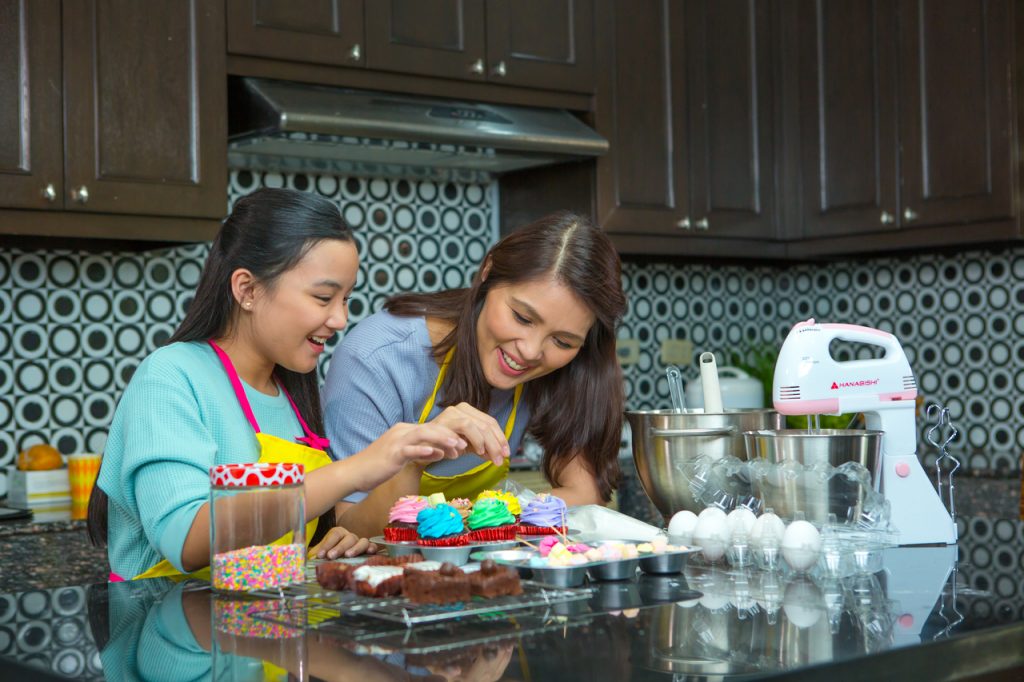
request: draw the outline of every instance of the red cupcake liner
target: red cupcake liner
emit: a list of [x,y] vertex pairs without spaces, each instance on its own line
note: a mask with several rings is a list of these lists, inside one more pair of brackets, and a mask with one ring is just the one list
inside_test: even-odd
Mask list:
[[486,542],[508,540],[513,540],[516,534],[517,526],[513,524],[472,530],[468,534],[471,542]]
[[467,545],[470,541],[468,535],[464,533],[438,538],[426,538],[418,537],[417,540],[420,545],[432,547],[438,547],[461,546]]
[[558,527],[535,526],[528,524],[520,524],[518,527],[518,533],[521,535],[559,535],[566,536],[568,528],[564,526]]
[[386,526],[383,530],[384,539],[391,542],[416,541],[418,537],[416,527],[404,527]]

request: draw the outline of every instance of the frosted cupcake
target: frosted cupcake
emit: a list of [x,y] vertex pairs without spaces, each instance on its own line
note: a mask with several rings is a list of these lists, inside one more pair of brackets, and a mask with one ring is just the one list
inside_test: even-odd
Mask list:
[[455,508],[447,504],[438,504],[438,505],[422,509],[417,516],[417,529],[418,541],[421,545],[442,547],[447,546],[459,546],[468,544],[469,538],[465,532],[461,516]]
[[473,504],[469,499],[463,498],[456,498],[449,501],[448,503],[458,511],[462,518],[464,523],[470,514],[471,513]]
[[519,516],[522,512],[520,504],[516,496],[509,492],[493,490],[485,490],[478,495],[476,502],[477,503],[484,499],[495,498],[505,502],[508,509],[518,520]]
[[415,541],[417,537],[417,514],[428,506],[427,499],[416,495],[408,495],[398,499],[389,511],[388,524],[384,528],[384,539],[390,542]]
[[503,500],[492,498],[478,499],[466,521],[469,531],[469,540],[475,542],[488,542],[514,539],[517,527],[515,516],[511,513]]
[[541,535],[560,534],[564,536],[567,532],[566,521],[567,506],[563,500],[556,496],[542,493],[538,495],[525,506],[519,521],[518,532],[523,535]]

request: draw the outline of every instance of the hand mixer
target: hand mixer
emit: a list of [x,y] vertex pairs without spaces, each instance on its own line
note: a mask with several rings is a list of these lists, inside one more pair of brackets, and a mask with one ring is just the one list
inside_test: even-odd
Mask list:
[[[794,325],[781,348],[774,374],[773,399],[775,409],[785,415],[806,415],[864,413],[867,429],[882,430],[881,456],[872,477],[875,486],[890,503],[892,527],[898,533],[899,545],[952,544],[957,540],[956,525],[930,481],[917,456],[916,409],[917,385],[904,351],[896,336],[880,330],[851,324],[819,324],[811,319]],[[839,362],[831,356],[830,343],[836,339],[879,346],[886,350],[882,358]]]

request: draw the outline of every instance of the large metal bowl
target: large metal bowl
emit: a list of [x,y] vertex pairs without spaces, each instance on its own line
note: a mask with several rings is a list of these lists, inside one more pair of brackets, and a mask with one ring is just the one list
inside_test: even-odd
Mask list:
[[742,409],[706,414],[701,410],[691,410],[681,413],[671,410],[633,411],[625,413],[632,430],[632,451],[640,481],[647,495],[666,519],[682,509],[698,513],[706,506],[695,496],[685,472],[686,464],[703,455],[714,461],[727,455],[746,460],[746,449],[742,434],[746,431],[783,428],[784,417],[772,409]]
[[799,511],[807,521],[818,524],[825,523],[832,512],[839,521],[858,519],[867,491],[866,487],[855,484],[841,476],[824,476],[821,472],[853,461],[866,469],[872,482],[876,481],[883,432],[877,430],[841,429],[789,430],[759,430],[744,434],[749,460],[759,458],[770,464],[783,465],[789,463],[800,466],[777,468],[760,477],[754,477],[754,492],[781,517],[791,519]]

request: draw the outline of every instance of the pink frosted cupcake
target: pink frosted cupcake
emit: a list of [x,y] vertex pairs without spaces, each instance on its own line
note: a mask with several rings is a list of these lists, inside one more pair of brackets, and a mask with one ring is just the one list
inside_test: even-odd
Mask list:
[[399,498],[389,511],[388,524],[384,529],[384,539],[390,542],[413,541],[417,540],[417,516],[420,511],[428,507],[427,498],[415,495],[409,495]]

